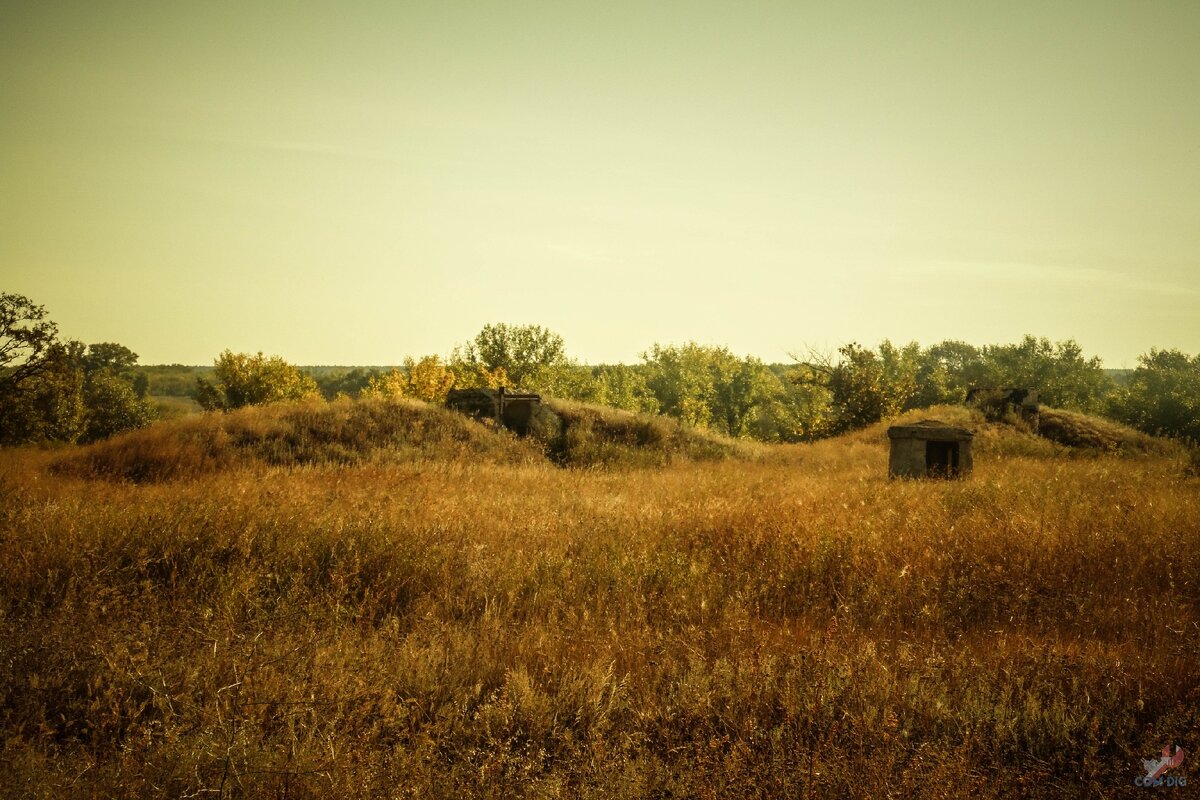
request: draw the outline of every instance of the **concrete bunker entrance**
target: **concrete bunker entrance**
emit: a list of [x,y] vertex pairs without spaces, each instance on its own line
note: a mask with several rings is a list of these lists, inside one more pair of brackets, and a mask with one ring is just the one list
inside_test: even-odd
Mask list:
[[955,441],[926,441],[926,448],[925,461],[927,474],[934,476],[949,476],[959,474],[959,443]]
[[890,476],[906,478],[961,478],[972,471],[972,443],[973,435],[969,430],[934,420],[925,419],[915,423],[895,425],[888,429],[890,448],[888,469]]

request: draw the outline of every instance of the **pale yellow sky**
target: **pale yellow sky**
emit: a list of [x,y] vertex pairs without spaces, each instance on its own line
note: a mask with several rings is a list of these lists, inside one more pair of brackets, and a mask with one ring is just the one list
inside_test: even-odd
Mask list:
[[67,337],[127,344],[147,362],[209,363],[221,349],[263,350],[299,363],[395,363],[407,354],[444,353],[489,322],[540,323],[563,334],[571,354],[587,362],[632,361],[652,343],[696,339],[777,361],[806,346],[831,347],[850,340],[1011,342],[1025,333],[1075,339],[1111,366],[1129,366],[1150,346],[1200,349],[1200,2],[1074,3],[189,3],[52,2],[0,5],[0,287],[44,303]]

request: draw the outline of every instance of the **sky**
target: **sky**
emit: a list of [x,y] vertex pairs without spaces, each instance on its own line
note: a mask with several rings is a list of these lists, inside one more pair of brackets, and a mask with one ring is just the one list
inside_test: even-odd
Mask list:
[[66,338],[127,344],[147,363],[205,364],[224,349],[280,355],[297,364],[393,364],[407,355],[445,354],[489,323],[541,324],[563,335],[570,355],[586,363],[633,362],[652,344],[695,340],[773,361],[854,341],[1011,343],[1027,333],[1076,341],[1111,367],[1130,367],[1152,346],[1200,353],[1200,2],[1043,2],[520,2],[36,2],[0,1],[0,288],[43,304]]

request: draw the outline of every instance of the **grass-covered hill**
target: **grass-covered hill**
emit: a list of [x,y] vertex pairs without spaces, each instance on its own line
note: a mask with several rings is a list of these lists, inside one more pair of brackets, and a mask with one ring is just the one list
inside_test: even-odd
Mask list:
[[685,426],[672,419],[565,401],[551,401],[546,405],[557,418],[552,435],[522,440],[506,430],[418,400],[343,399],[327,403],[322,401],[287,403],[185,417],[160,423],[82,448],[71,449],[55,462],[55,469],[63,475],[140,482],[192,478],[222,470],[260,466],[288,467],[422,461],[448,461],[513,464],[549,461],[567,467],[628,467],[661,466],[674,461],[758,457],[765,448]]

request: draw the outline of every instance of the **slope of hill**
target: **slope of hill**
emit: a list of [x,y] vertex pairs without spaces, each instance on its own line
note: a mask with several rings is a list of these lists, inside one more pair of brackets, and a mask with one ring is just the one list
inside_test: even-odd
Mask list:
[[562,434],[558,441],[550,443],[550,454],[561,463],[582,467],[599,466],[660,466],[679,460],[705,461],[732,458],[754,459],[761,456],[767,448],[760,444],[732,439],[707,431],[693,428],[668,417],[640,414],[602,406],[552,399],[546,404],[562,420]]
[[1106,418],[1042,406],[1037,429],[1015,417],[1008,421],[991,422],[977,410],[965,406],[947,405],[909,411],[897,417],[836,438],[829,441],[847,443],[872,443],[887,447],[887,429],[892,425],[911,424],[923,419],[935,419],[971,430],[975,435],[974,447],[977,455],[1014,455],[1043,458],[1091,456],[1105,454],[1129,456],[1152,455],[1180,456],[1182,449],[1170,440],[1150,436]]
[[373,462],[460,461],[512,464],[553,462],[568,467],[651,467],[678,461],[757,457],[765,448],[688,427],[670,418],[635,414],[615,409],[554,400],[546,404],[558,419],[541,438],[521,439],[507,431],[435,405],[415,400],[343,400],[276,404],[170,420],[71,451],[56,460],[53,469],[60,474],[79,477],[146,482],[192,478],[221,470],[258,465],[289,467]]
[[542,459],[541,450],[532,443],[479,424],[459,414],[415,400],[341,400],[273,404],[225,413],[210,413],[164,422],[79,449],[60,458],[53,467],[61,474],[139,482],[189,478],[229,468],[261,464],[280,466],[349,464],[372,461],[475,460],[496,463],[525,463]]

